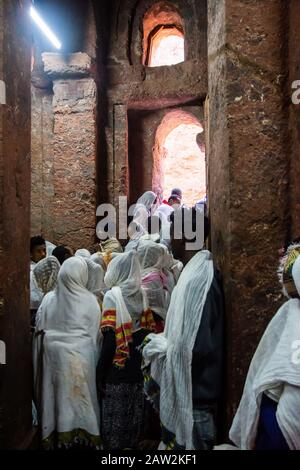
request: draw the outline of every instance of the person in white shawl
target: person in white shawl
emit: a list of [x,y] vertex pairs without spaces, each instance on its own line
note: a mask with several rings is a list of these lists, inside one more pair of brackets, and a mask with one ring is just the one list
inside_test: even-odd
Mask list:
[[[224,304],[221,286],[217,271],[214,266],[211,253],[207,251],[191,252],[185,253],[186,264],[173,291],[167,315],[164,333],[157,335],[149,335],[146,339],[143,351],[144,362],[145,392],[159,413],[162,427],[162,441],[160,449],[190,450],[194,449],[201,450],[212,449],[215,439],[215,412],[222,385],[223,329],[223,314]],[[205,224],[204,240],[208,235],[209,224]],[[180,243],[186,244],[183,237]]]
[[206,298],[212,282],[214,274],[213,262],[209,252],[203,251],[194,256],[183,271],[173,292],[167,316],[164,333],[157,335],[149,335],[147,339],[149,343],[143,349],[145,364],[151,362],[151,378],[158,384],[160,391],[159,405],[160,419],[165,430],[172,434],[178,447],[189,450],[194,449],[193,436],[193,409],[192,386],[192,369],[193,349],[199,327]]
[[239,449],[272,450],[300,450],[300,298],[300,260],[299,247],[288,251],[285,273],[290,273],[294,283],[294,289],[290,288],[292,283],[288,282],[289,292],[296,290],[299,298],[290,298],[279,310],[269,324],[259,344],[251,363],[248,373],[242,397],[229,434],[230,438]]
[[159,243],[156,243],[150,240],[140,240],[137,250],[141,267],[142,279],[142,288],[146,291],[149,303],[149,306],[153,313],[159,316],[163,320],[165,320],[169,301],[168,279],[163,270],[167,248]]
[[151,215],[157,199],[157,195],[151,191],[147,191],[140,197],[134,207],[133,214],[133,219],[130,225],[129,224],[128,232],[130,239],[129,243],[125,246],[125,252],[129,251],[136,248],[139,239],[148,232],[148,219]]
[[97,382],[102,396],[103,436],[104,448],[109,450],[129,448],[137,448],[141,436],[143,415],[143,376],[141,370],[141,354],[138,349],[144,338],[150,331],[154,331],[155,326],[152,313],[148,307],[147,298],[141,288],[141,273],[137,253],[132,251],[120,254],[109,263],[105,279],[105,283],[111,290],[106,293],[103,302],[103,312],[101,324],[101,330],[103,334],[103,342],[100,360],[97,369]]
[[102,304],[104,295],[107,290],[104,280],[105,272],[101,265],[100,265],[91,258],[85,258],[88,268],[88,282],[86,288],[96,296],[101,308]]
[[57,288],[45,296],[37,314],[34,344],[34,374],[35,396],[41,424],[42,440],[44,448],[69,447],[79,443],[100,448],[100,416],[96,388],[96,367],[99,354],[99,328],[101,317],[100,307],[95,296],[87,290],[88,276],[88,269],[86,261],[80,257],[72,257],[65,261],[59,273]]
[[58,274],[60,268],[60,264],[58,260],[53,256],[48,256],[50,257],[44,258],[33,266],[30,273],[30,298],[31,320],[31,325],[34,326],[36,313],[41,303],[44,296],[56,287],[57,280]]

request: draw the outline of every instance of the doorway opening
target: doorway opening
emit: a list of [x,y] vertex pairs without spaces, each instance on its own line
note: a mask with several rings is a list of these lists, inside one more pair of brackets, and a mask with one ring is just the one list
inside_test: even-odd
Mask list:
[[203,125],[193,114],[180,110],[168,112],[163,119],[156,132],[155,145],[153,155],[154,164],[153,181],[153,187],[160,194],[161,198],[167,199],[170,195],[172,188],[181,188],[183,195],[183,203],[191,207],[206,196],[206,168]]

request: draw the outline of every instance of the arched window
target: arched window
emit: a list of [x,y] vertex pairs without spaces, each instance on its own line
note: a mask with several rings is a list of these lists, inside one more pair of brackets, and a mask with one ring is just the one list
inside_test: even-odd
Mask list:
[[151,67],[176,64],[184,61],[185,57],[184,30],[183,25],[183,21],[179,13],[174,6],[166,2],[158,2],[153,5],[144,16],[144,21],[143,26],[144,36],[143,61],[144,65]]

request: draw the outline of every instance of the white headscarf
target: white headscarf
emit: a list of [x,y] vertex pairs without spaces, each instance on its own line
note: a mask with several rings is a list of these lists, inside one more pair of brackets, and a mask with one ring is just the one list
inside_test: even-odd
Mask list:
[[[100,432],[100,416],[97,397],[95,372],[99,355],[99,328],[101,316],[100,308],[95,296],[86,289],[88,278],[88,269],[86,261],[79,257],[72,257],[65,261],[59,272],[57,289],[45,296],[38,312],[36,324],[36,332],[43,330],[45,334],[44,341],[42,387],[42,429],[43,439],[49,438],[55,429],[64,440],[65,434],[75,430],[82,430],[89,434],[92,440],[98,441]],[[38,359],[42,352],[39,340],[40,336],[36,334],[34,341],[34,360],[35,384],[38,383],[39,376]]]
[[146,191],[139,199],[138,198],[137,205],[142,205],[148,210],[146,211],[150,211],[154,203],[157,198],[157,196],[154,192],[150,191]]
[[91,257],[91,253],[86,249],[82,248],[84,249],[78,249],[75,253],[75,255],[76,257],[89,258]]
[[[271,321],[264,334],[253,357],[248,373],[242,397],[230,431],[230,439],[241,449],[253,449],[255,445],[262,396],[263,392],[278,403],[276,415],[279,426],[290,449],[295,450],[300,450],[300,340],[300,299],[291,299],[284,304]],[[292,274],[295,285],[300,297],[300,255],[293,265]]]
[[46,241],[46,255],[47,257],[51,256],[53,251],[56,247],[57,246],[52,243],[48,241]]
[[37,263],[33,269],[33,276],[39,289],[43,292],[44,296],[46,294],[55,288],[57,281],[58,274],[60,269],[60,264],[56,257],[52,256],[43,259]]
[[105,273],[107,267],[104,259],[102,254],[99,252],[92,254],[91,256],[91,260],[93,261],[100,266],[101,266]]
[[104,279],[105,273],[102,267],[91,259],[87,258],[85,260],[87,264],[88,268],[88,279],[87,286],[86,286],[88,290],[98,297],[102,296],[104,291],[106,290],[106,286],[104,282]]
[[165,259],[166,247],[150,240],[140,240],[137,251],[141,265],[142,279],[142,286],[147,295],[150,309],[164,319],[166,318],[168,303],[167,278],[162,270]]
[[164,427],[175,435],[178,444],[188,450],[193,449],[193,440],[192,436],[193,428],[192,374],[192,356],[194,345],[199,328],[206,299],[213,279],[214,271],[211,253],[207,251],[203,251],[196,254],[186,266],[183,271],[178,283],[173,292],[167,315],[164,333],[156,335],[151,334],[147,337],[152,340],[145,346],[143,353],[146,363],[151,362],[151,376],[160,387],[160,419]]
[[[135,224],[134,230],[131,230],[131,226],[129,226],[129,235],[131,239],[130,245],[130,249],[134,247],[133,240],[139,240],[141,236],[145,235],[147,232],[147,219],[151,214],[151,210],[157,197],[155,193],[151,191],[147,191],[139,198],[134,208],[133,215],[133,221]],[[126,247],[125,251],[128,251],[129,248]]]
[[103,305],[103,310],[109,309],[115,307],[116,309],[116,321],[117,327],[128,322],[133,321],[133,331],[139,327],[139,319],[147,305],[146,300],[141,288],[141,269],[136,251],[131,251],[126,253],[120,254],[112,260],[108,266],[107,272],[104,279],[106,286],[112,290],[105,294]]

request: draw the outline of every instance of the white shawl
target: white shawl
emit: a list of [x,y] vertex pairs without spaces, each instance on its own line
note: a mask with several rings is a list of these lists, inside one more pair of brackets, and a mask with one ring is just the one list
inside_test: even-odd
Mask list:
[[[242,398],[230,431],[230,439],[241,449],[254,449],[262,396],[263,392],[267,393],[270,397],[278,401],[277,416],[278,424],[291,450],[300,450],[300,299],[293,299],[285,303],[279,310],[268,326],[259,344],[251,363],[247,377]],[[300,294],[300,256],[293,266],[293,278],[298,291]]]
[[[140,240],[137,251],[139,258],[141,267],[142,279],[142,286],[146,293],[149,302],[149,306],[151,310],[165,320],[169,303],[169,294],[164,284],[167,284],[167,277],[162,270],[165,260],[165,255],[167,251],[167,247],[149,240]],[[164,277],[166,281],[162,281]]]
[[252,360],[247,377],[242,398],[230,431],[230,439],[241,449],[246,449],[250,450],[254,448],[260,411],[260,406],[263,392],[271,392],[273,397],[280,396],[277,411],[277,420],[280,428],[290,448],[300,450],[300,361],[293,363],[293,356],[295,352],[295,346],[300,345],[300,300],[294,299],[285,303],[280,309],[270,323],[263,336]]
[[160,418],[164,427],[175,435],[177,443],[188,451],[194,448],[192,439],[193,425],[192,378],[191,369],[193,348],[200,324],[204,305],[213,279],[214,271],[211,255],[208,251],[203,251],[196,254],[187,265],[183,271],[173,292],[167,315],[164,333],[157,335],[152,334],[147,337],[152,340],[144,347],[143,354],[146,363],[151,361],[151,375],[160,387]]
[[[92,436],[97,438],[100,434],[100,416],[96,388],[96,369],[99,352],[99,328],[101,316],[100,307],[94,295],[87,291],[86,287],[88,280],[88,269],[85,260],[80,257],[72,257],[65,261],[59,273],[57,289],[45,296],[37,314],[36,329],[36,335],[34,341],[34,369],[35,387],[42,378],[42,397],[38,396],[38,400],[41,404],[42,432],[42,439],[48,439],[54,430],[60,433],[65,433],[80,429]],[[43,350],[43,376],[39,376],[39,360],[41,356],[40,331],[45,331]]]

